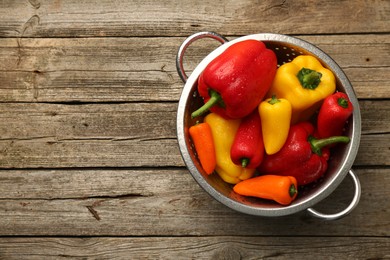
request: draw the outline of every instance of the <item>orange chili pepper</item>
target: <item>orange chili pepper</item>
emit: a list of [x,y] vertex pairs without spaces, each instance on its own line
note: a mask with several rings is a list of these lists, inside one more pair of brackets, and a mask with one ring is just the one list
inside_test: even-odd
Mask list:
[[273,200],[283,205],[289,205],[296,197],[298,193],[297,182],[296,178],[291,176],[267,175],[263,175],[257,177],[251,178],[240,182],[233,187],[233,190],[240,195],[256,197],[260,198]]
[[189,133],[191,137],[195,147],[198,157],[202,167],[207,174],[212,174],[216,166],[216,161],[215,148],[212,134],[211,129],[208,123],[204,122],[203,123],[199,123],[189,128]]

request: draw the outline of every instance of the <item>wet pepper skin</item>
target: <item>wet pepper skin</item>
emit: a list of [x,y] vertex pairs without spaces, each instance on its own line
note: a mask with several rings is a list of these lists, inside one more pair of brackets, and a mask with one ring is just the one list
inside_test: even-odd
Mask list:
[[263,159],[264,153],[264,146],[262,132],[262,126],[260,116],[257,110],[254,110],[253,112],[241,120],[241,122],[234,139],[231,149],[231,158],[234,163],[240,166],[254,169],[258,167],[261,163]]
[[332,95],[327,97],[324,101],[320,109],[317,120],[317,129],[319,137],[324,138],[337,135],[341,135],[344,127],[348,119],[353,113],[353,106],[348,97],[347,94],[341,92],[337,92]]
[[336,82],[334,74],[329,70],[322,66],[318,59],[310,55],[301,55],[289,62],[284,64],[278,68],[273,82],[268,94],[269,97],[275,95],[279,98],[285,98],[291,103],[292,109],[292,124],[299,122],[307,121],[315,112],[319,107],[325,98],[335,92],[336,86]]
[[252,177],[255,171],[255,169],[244,168],[238,165],[234,164],[231,158],[230,153],[231,148],[234,140],[235,135],[239,127],[241,121],[240,119],[228,120],[222,117],[215,113],[210,113],[204,118],[204,122],[208,123],[211,128],[214,141],[216,157],[216,166],[215,170],[222,179],[226,182],[231,184],[235,184],[241,181]]
[[291,119],[291,105],[289,101],[285,99],[279,99],[274,95],[273,97],[261,102],[258,108],[259,114],[261,119],[263,139],[265,150],[267,154],[274,154],[278,152],[283,146],[287,138],[289,131]]
[[266,48],[263,42],[255,40],[245,40],[232,45],[221,54],[211,61],[201,74],[198,80],[198,92],[203,98],[205,103],[209,102],[211,92],[216,93],[220,96],[217,102],[209,109],[213,112],[227,119],[235,119],[242,118],[250,114],[259,104],[270,88],[277,69],[277,59],[275,53],[271,50]]
[[263,174],[271,174],[288,176],[292,176],[296,178],[299,185],[306,185],[318,179],[326,172],[328,164],[327,163],[330,155],[329,150],[326,146],[341,142],[345,143],[349,142],[349,138],[345,136],[337,136],[324,139],[316,139],[312,136],[314,133],[314,126],[308,122],[302,122],[295,125],[291,126],[288,137],[285,144],[279,152],[275,154],[266,156],[259,168],[259,172]]

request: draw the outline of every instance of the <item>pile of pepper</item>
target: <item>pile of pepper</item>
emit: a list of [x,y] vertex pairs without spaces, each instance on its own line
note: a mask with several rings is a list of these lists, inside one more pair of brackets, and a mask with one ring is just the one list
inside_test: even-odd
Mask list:
[[202,121],[188,128],[199,160],[206,174],[217,173],[224,181],[233,185],[233,190],[241,195],[273,200],[283,205],[288,205],[297,197],[298,189],[302,186],[315,182],[326,173],[331,148],[341,143],[349,143],[349,137],[342,136],[344,127],[354,109],[346,94],[336,91],[336,81],[332,72],[323,66],[315,57],[308,55],[301,55],[277,68],[277,58],[274,52],[266,47],[263,42],[255,40],[247,40],[233,44],[211,62],[200,75],[198,81],[198,91],[205,104],[191,114],[193,118],[206,114]]

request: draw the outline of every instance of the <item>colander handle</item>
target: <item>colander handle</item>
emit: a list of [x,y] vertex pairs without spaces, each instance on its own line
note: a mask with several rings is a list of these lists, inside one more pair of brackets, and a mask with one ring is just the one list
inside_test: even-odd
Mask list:
[[195,41],[199,39],[207,38],[211,38],[216,40],[223,44],[224,43],[229,41],[226,38],[221,35],[214,32],[199,32],[190,36],[184,41],[183,42],[179,48],[176,58],[176,65],[177,71],[180,77],[184,83],[186,82],[188,77],[187,76],[184,69],[183,64],[183,57],[185,52],[189,45],[190,45]]
[[361,191],[361,187],[360,182],[358,178],[355,173],[351,170],[350,169],[349,174],[354,182],[355,188],[355,193],[351,203],[343,211],[333,214],[327,214],[321,213],[317,211],[312,208],[308,208],[307,210],[311,215],[322,219],[329,220],[335,220],[343,217],[350,213],[357,205],[360,199]]

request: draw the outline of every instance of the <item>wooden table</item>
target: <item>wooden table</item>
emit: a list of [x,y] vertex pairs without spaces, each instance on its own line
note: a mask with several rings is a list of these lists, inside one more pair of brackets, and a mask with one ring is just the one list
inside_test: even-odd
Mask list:
[[[3,0],[0,6],[0,259],[44,259],[49,258],[104,259],[192,259],[252,259],[256,258],[303,259],[327,258],[342,259],[373,259],[390,258],[390,146],[390,30],[390,2],[385,0],[369,1],[250,1],[151,1]],[[198,31],[215,31],[231,39],[254,33],[269,32],[293,35],[311,42],[329,54],[343,69],[351,81],[358,97],[362,115],[362,135],[360,148],[354,166],[362,185],[361,202],[351,214],[337,221],[321,221],[304,212],[281,218],[261,218],[238,213],[215,201],[196,184],[183,163],[176,140],[176,111],[183,85],[176,71],[175,58],[179,46],[186,37]],[[343,209],[351,200],[354,188],[350,179],[346,178],[333,194],[315,207],[329,213]],[[190,72],[204,56],[220,44],[212,40],[195,42],[187,51],[185,65]]]

